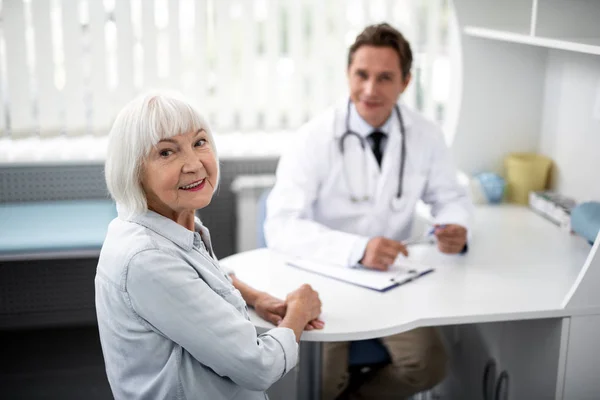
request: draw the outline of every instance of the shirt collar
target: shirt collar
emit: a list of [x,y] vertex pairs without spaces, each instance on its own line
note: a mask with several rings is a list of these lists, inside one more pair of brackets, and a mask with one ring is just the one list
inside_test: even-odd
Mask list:
[[351,130],[357,133],[361,136],[366,138],[369,135],[376,130],[381,132],[387,135],[389,135],[391,127],[391,123],[392,119],[397,114],[392,109],[392,113],[381,127],[375,128],[366,122],[360,115],[356,109],[355,105],[352,102],[350,105],[350,117],[349,121]]
[[[208,238],[208,231],[202,225],[199,219],[195,217],[195,233],[189,230],[170,219],[163,216],[153,211],[149,210],[144,213],[126,219],[131,222],[136,223],[145,227],[164,237],[187,251],[193,250],[194,245],[199,246],[199,241]],[[210,239],[208,239],[208,247],[210,249]]]

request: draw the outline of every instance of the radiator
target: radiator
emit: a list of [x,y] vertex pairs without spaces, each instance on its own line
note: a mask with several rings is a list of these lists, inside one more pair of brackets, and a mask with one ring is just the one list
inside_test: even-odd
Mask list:
[[262,174],[260,175],[240,175],[233,180],[231,187],[236,199],[236,219],[237,223],[236,240],[236,252],[240,252],[258,248],[264,246],[264,242],[262,225],[264,221],[265,213],[265,204],[260,204],[261,198],[264,203],[264,193],[273,186],[275,181],[275,176],[271,174]]

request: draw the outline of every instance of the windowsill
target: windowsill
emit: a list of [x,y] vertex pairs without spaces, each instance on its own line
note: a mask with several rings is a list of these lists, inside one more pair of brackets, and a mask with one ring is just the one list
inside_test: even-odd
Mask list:
[[[0,139],[0,165],[65,164],[102,164],[106,158],[107,136],[87,136],[45,138],[41,139],[37,137],[13,140],[5,138]],[[278,158],[287,145],[293,133],[289,131],[281,132],[257,132],[214,134],[220,160],[240,159]]]

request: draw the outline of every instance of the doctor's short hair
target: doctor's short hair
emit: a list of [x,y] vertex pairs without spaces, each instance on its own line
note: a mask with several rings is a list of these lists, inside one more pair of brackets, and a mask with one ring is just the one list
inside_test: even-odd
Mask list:
[[146,196],[142,187],[141,180],[144,161],[151,151],[161,140],[193,131],[204,130],[218,164],[218,157],[213,137],[209,125],[196,108],[178,95],[162,92],[141,95],[128,103],[118,114],[109,133],[107,153],[105,165],[105,179],[110,194],[117,204],[119,213],[124,212],[126,218],[144,213],[148,210]]
[[368,26],[356,37],[355,41],[349,49],[348,56],[348,68],[350,67],[355,52],[362,46],[389,47],[395,50],[399,56],[400,64],[404,81],[409,75],[411,70],[413,59],[412,51],[409,43],[399,31],[387,23],[381,23]]

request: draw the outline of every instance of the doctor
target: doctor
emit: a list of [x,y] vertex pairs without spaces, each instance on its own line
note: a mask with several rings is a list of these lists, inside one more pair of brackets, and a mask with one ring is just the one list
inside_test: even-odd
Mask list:
[[[385,270],[400,253],[408,255],[407,247],[401,242],[409,238],[416,204],[420,199],[429,204],[436,223],[435,234],[439,251],[446,253],[459,253],[465,250],[472,204],[464,189],[457,184],[456,170],[440,129],[433,123],[397,102],[411,80],[412,53],[410,46],[401,33],[384,23],[367,27],[357,38],[349,50],[347,72],[350,98],[313,119],[300,129],[292,146],[281,158],[277,170],[277,181],[268,199],[265,232],[268,247],[285,253],[352,267],[359,263],[368,268]],[[381,339],[391,357],[391,363],[371,373],[364,382],[355,382],[351,385],[347,366],[349,343],[325,343],[323,355],[323,399],[334,399],[345,391],[344,396],[360,399],[385,399],[406,397],[432,387],[442,380],[445,374],[446,354],[438,333],[434,328],[422,328]]]

